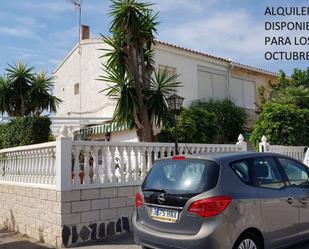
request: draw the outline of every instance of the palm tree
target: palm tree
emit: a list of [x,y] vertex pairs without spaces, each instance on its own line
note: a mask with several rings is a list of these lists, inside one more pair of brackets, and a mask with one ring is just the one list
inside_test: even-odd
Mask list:
[[18,63],[13,66],[11,65],[6,69],[9,81],[12,89],[14,89],[11,103],[10,108],[8,111],[16,116],[23,116],[29,114],[29,110],[27,109],[29,98],[28,98],[32,80],[34,75],[33,71],[33,67],[29,67],[22,63]]
[[33,77],[33,81],[31,82],[30,95],[29,93],[30,101],[30,105],[29,107],[32,113],[39,116],[44,110],[50,110],[50,112],[56,112],[57,109],[62,101],[58,98],[52,95],[51,92],[54,85],[53,84],[53,78],[52,76],[48,76],[46,72],[42,71],[41,71]]
[[166,98],[174,92],[176,88],[180,87],[180,82],[176,81],[178,76],[179,75],[175,75],[169,76],[167,69],[166,67],[163,71],[159,71],[155,70],[152,78],[151,79],[150,88],[145,90],[144,92],[148,99],[147,105],[149,109],[152,118],[151,123],[153,123],[153,121],[156,126],[160,126],[165,120],[167,114],[170,114]]
[[153,14],[149,3],[139,3],[134,0],[112,0],[112,5],[110,14],[113,18],[110,29],[112,37],[103,37],[104,42],[111,48],[104,49],[105,53],[104,57],[107,57],[107,63],[103,66],[106,76],[102,76],[101,80],[111,83],[106,90],[108,96],[116,98],[117,104],[114,116],[116,121],[120,123],[126,123],[135,127],[140,141],[153,141],[153,121],[157,124],[161,122],[167,108],[164,95],[165,96],[172,92],[173,87],[179,86],[179,83],[172,84],[176,77],[169,77],[165,76],[165,81],[157,82],[162,73],[155,73],[153,80],[152,78],[154,70],[153,47],[155,40],[156,26],[158,25],[157,18],[158,14]]
[[12,103],[14,100],[12,96],[13,96],[13,93],[12,88],[10,84],[10,82],[7,76],[1,76],[0,74],[0,111],[2,115],[7,112],[10,116],[14,115],[15,114],[11,112],[12,108],[11,107]]
[[301,85],[300,86],[296,86],[292,85],[285,88],[277,92],[275,96],[272,98],[272,102],[283,104],[291,104],[296,106],[300,108],[309,108],[309,88]]
[[[121,75],[119,71],[115,70],[108,70],[108,76],[101,76],[101,80],[111,84],[101,92],[106,92],[107,95],[117,101],[117,103],[114,114],[114,120],[119,126],[126,125],[132,128],[135,127],[140,138],[139,128],[142,124],[134,122],[139,122],[137,113],[138,109],[136,93],[134,87],[133,80],[129,78],[124,74]],[[178,75],[169,76],[166,68],[164,71],[160,71],[154,70],[154,74],[151,79],[150,87],[142,92],[147,99],[147,106],[151,118],[150,123],[159,126],[162,124],[165,119],[167,114],[169,113],[166,98],[178,87],[180,87],[180,82],[175,81]]]
[[37,74],[33,72],[33,67],[29,67],[22,63],[18,63],[13,66],[9,65],[6,76],[0,76],[0,111],[2,114],[6,113],[12,117],[18,117],[32,114],[39,115],[44,111],[56,112],[59,105],[62,101],[51,94],[53,86],[53,77],[48,76],[46,72],[41,72]]

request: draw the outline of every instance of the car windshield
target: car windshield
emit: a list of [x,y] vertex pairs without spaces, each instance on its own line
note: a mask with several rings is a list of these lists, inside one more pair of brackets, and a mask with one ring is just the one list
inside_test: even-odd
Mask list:
[[145,180],[142,186],[142,191],[163,191],[170,194],[196,194],[204,192],[209,190],[215,187],[217,183],[219,171],[219,166],[215,162],[207,160],[185,159],[187,160],[162,160],[155,163],[152,168]]

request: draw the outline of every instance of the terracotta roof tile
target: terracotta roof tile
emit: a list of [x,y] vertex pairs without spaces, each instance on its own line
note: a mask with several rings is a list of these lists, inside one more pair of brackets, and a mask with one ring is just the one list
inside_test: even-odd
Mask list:
[[229,59],[224,58],[212,55],[202,52],[191,49],[186,48],[181,46],[179,46],[169,43],[157,40],[156,39],[156,43],[171,47],[177,49],[187,52],[204,56],[214,59],[222,61],[229,63],[231,63],[235,66],[240,66],[238,67],[246,68],[250,70],[257,71],[262,73],[269,74],[276,76],[279,76],[279,74],[271,71],[255,67],[232,61]]
[[165,42],[157,40],[156,39],[156,43],[164,45],[171,47],[188,52],[200,55],[209,57],[210,58],[220,60],[226,62],[232,62],[228,59],[226,59],[221,57],[215,56],[202,52],[194,50],[179,46]]

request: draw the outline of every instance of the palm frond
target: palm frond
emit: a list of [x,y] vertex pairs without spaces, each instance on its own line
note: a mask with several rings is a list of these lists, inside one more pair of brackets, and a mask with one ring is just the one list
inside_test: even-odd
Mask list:
[[275,96],[271,100],[276,103],[287,104],[291,104],[296,106],[300,108],[309,108],[309,88],[308,88],[304,86],[289,86],[277,92]]
[[0,111],[2,115],[6,112],[9,113],[10,113],[11,110],[12,94],[13,89],[12,89],[10,80],[9,79],[7,76],[0,76]]
[[107,87],[101,91],[111,98],[117,101],[116,107],[114,113],[114,121],[119,125],[128,125],[129,127],[133,127],[134,121],[134,115],[137,111],[137,101],[133,81],[126,73],[121,71],[114,68],[108,68],[104,65],[102,65],[102,68],[105,73],[106,74],[98,79],[107,83]]
[[150,112],[154,119],[155,125],[160,126],[164,120],[166,115],[168,112],[168,105],[166,100],[177,88],[181,87],[181,83],[177,79],[179,75],[174,75],[168,76],[168,72],[166,67],[163,71],[158,70],[154,70],[153,78],[152,76],[149,90],[145,90],[145,94],[148,98],[148,105]]
[[46,72],[42,71],[35,75],[33,80],[31,84],[30,95],[30,104],[31,112],[37,114],[35,115],[39,115],[44,111],[56,112],[62,102],[62,100],[52,95],[52,89],[54,85],[54,79],[52,76],[48,76]]

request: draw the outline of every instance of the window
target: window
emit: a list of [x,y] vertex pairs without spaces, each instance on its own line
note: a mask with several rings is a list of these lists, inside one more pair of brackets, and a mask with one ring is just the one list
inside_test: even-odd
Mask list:
[[279,189],[285,186],[285,185],[282,178],[278,168],[273,158],[255,158],[257,159],[253,159],[253,168],[255,177],[256,185],[260,187],[276,189]]
[[247,161],[238,161],[240,162],[235,162],[231,164],[231,167],[233,170],[237,175],[244,183],[248,184],[250,183],[249,166]]
[[227,71],[224,71],[206,67],[198,65],[198,70],[197,74],[198,78],[198,98],[203,99],[201,98],[210,99],[224,99],[228,97],[227,92],[227,88],[228,76]]
[[215,163],[211,161],[203,160],[192,160],[162,160],[155,163],[152,168],[145,180],[142,187],[143,190],[148,189],[162,189],[171,194],[198,194],[211,189],[214,188],[217,183],[219,171],[219,166]]
[[231,78],[230,83],[230,94],[231,98],[236,105],[240,107],[252,110],[255,110],[256,108],[255,104],[256,100],[256,95],[255,82],[236,78]]
[[76,83],[74,86],[74,95],[78,95],[80,92],[80,87],[79,83]]
[[[165,69],[167,72],[168,77],[171,77],[177,74],[177,70],[176,68],[164,65],[159,65],[159,72],[162,73],[163,73]],[[176,89],[172,91],[172,95],[173,94],[177,93],[177,89]],[[174,81],[175,83],[177,79],[175,79]]]
[[286,174],[291,185],[299,187],[303,187],[304,186],[308,187],[309,185],[309,177],[308,172],[305,166],[295,161],[289,159],[283,158],[278,158],[279,161]]

